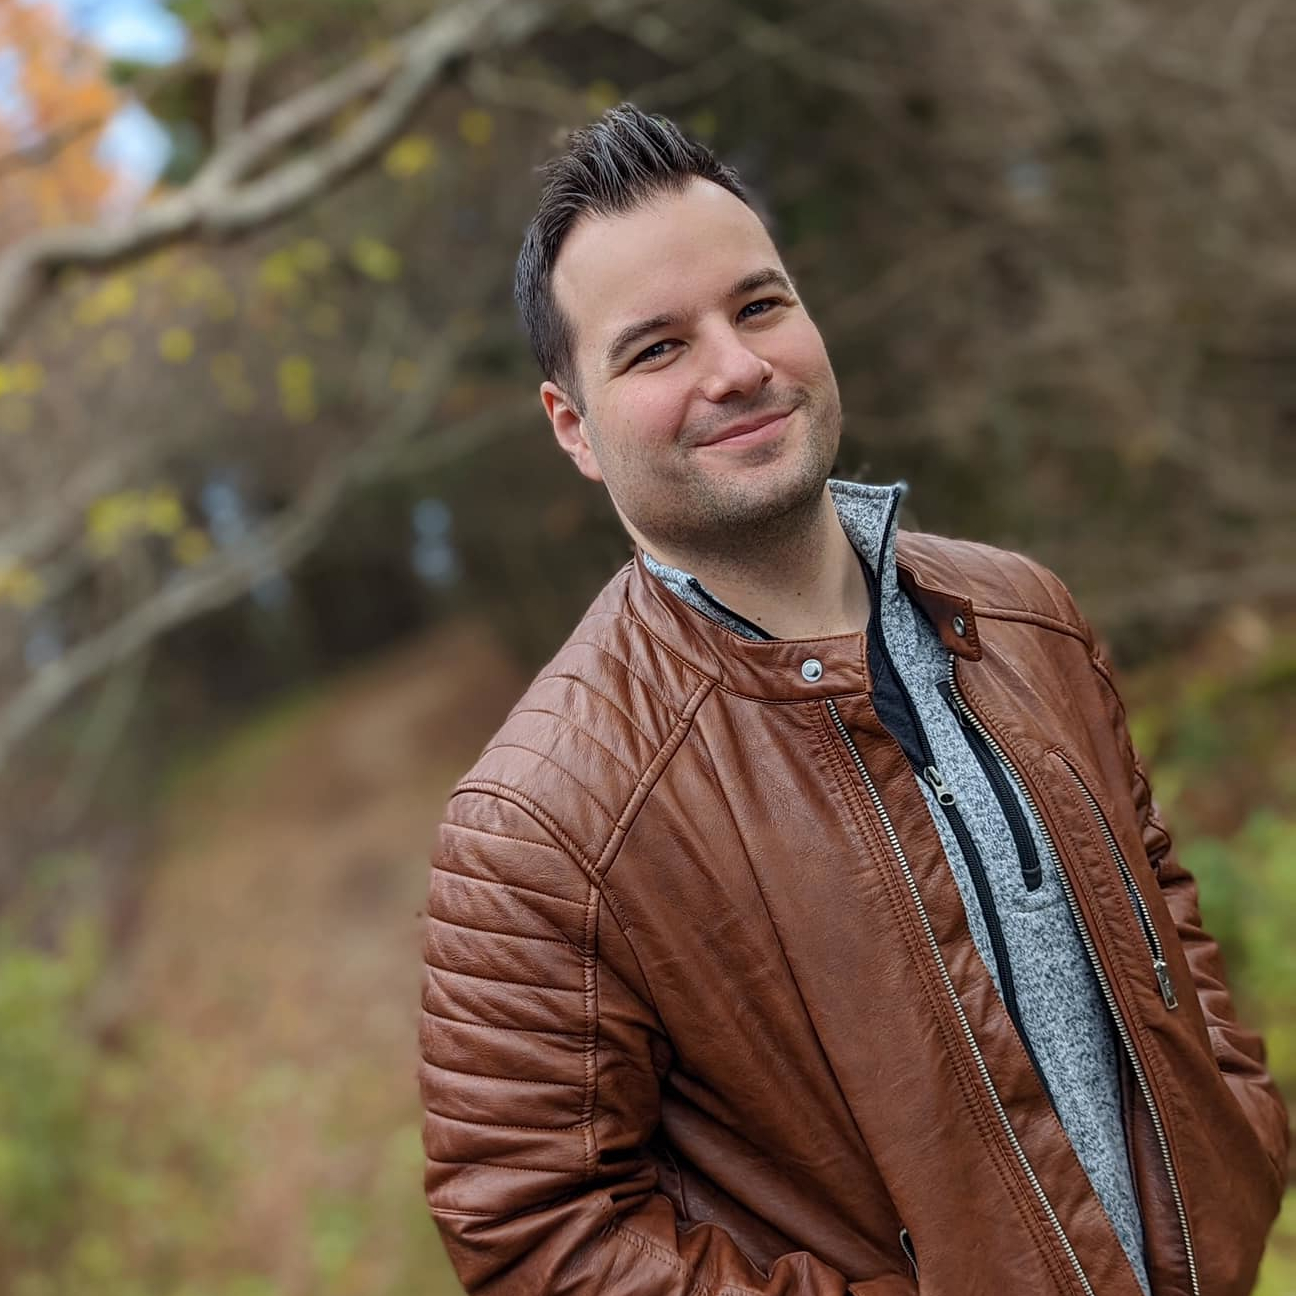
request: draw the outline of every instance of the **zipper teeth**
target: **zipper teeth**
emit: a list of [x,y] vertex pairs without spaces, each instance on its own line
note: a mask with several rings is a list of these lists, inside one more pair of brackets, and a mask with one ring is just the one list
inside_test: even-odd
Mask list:
[[972,1053],[981,1079],[1015,1155],[1065,1252],[1087,1296],[1095,1295],[1073,1247],[1018,1139],[995,1087],[980,1047],[973,1033],[946,966],[910,866],[890,817],[879,795],[873,780],[840,716],[835,701],[829,698],[827,708],[864,784],[893,851],[901,867],[907,886],[923,927],[927,941],[948,996],[953,1005],[964,1037]]
[[1137,909],[1141,925],[1152,952],[1157,959],[1163,959],[1163,949],[1145,902],[1107,820],[1096,800],[1074,766],[1062,756],[1063,760],[1080,790],[1102,832],[1110,853],[1120,872],[1131,901]]
[[1009,771],[1039,827],[1105,1000],[1116,1024],[1152,1120],[1179,1219],[1193,1296],[1202,1296],[1188,1219],[1162,1119],[1145,1072],[1133,1044],[1132,1038],[1094,944],[1091,934],[1080,910],[1069,878],[1062,866],[1059,854],[1034,800],[1022,777],[985,726],[966,703],[958,687],[955,671],[955,658],[951,653],[948,664],[948,675],[952,692],[960,708]]

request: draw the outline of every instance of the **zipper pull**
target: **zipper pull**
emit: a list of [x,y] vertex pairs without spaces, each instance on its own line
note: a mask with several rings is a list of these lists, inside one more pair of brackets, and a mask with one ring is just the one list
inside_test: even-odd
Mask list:
[[1154,959],[1153,966],[1164,1003],[1168,1009],[1176,1009],[1178,1001],[1176,993],[1168,970],[1168,966],[1164,959]]
[[945,783],[939,769],[933,765],[924,768],[923,775],[925,779],[935,791],[939,803],[948,806],[955,804],[955,796]]
[[899,1233],[900,1244],[910,1264],[914,1278],[918,1279],[918,1265],[915,1248],[908,1227],[902,1226]]
[[968,724],[967,718],[955,700],[953,693],[947,678],[943,677],[936,682],[937,690],[962,727],[966,728]]

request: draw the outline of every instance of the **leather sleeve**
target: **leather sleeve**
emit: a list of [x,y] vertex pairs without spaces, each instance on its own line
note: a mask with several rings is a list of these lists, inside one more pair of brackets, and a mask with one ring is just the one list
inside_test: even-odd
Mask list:
[[896,1273],[856,1283],[806,1252],[783,1256],[765,1273],[752,1264],[726,1232],[706,1223],[680,1230],[670,1199],[656,1191],[656,1172],[643,1150],[659,1121],[657,1058],[665,1045],[656,1016],[632,974],[618,975],[601,952],[599,927],[612,919],[578,852],[539,808],[504,790],[461,792],[452,800],[432,874],[426,928],[420,1079],[424,1111],[425,1183],[429,1204],[466,1291],[499,1296],[917,1296],[913,1280]]
[[1125,748],[1132,796],[1141,829],[1143,847],[1174,921],[1191,972],[1218,1066],[1274,1168],[1279,1188],[1286,1181],[1289,1138],[1288,1119],[1284,1104],[1266,1068],[1264,1046],[1258,1035],[1239,1024],[1226,982],[1219,947],[1203,926],[1195,880],[1179,862],[1170,836],[1158,812],[1144,766],[1133,745],[1110,663],[1090,632],[1089,639],[1094,666],[1105,683],[1114,727]]

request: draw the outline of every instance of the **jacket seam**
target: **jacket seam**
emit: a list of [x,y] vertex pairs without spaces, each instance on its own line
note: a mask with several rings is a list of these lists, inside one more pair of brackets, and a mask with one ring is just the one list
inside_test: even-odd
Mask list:
[[565,937],[543,937],[456,922],[441,918],[435,914],[427,914],[428,920],[454,929],[510,939],[558,945],[574,948],[573,943]]
[[[583,946],[580,950],[583,986],[569,988],[575,992],[583,992],[584,1018],[580,1034],[585,1071],[579,1122],[565,1128],[569,1132],[580,1131],[583,1145],[582,1169],[586,1176],[592,1175],[596,1164],[597,1149],[593,1128],[593,1111],[595,1099],[597,1023],[597,978],[594,972],[596,953],[592,943],[596,933],[597,900],[600,890],[597,877],[584,853],[554,818],[531,798],[511,787],[489,780],[474,780],[460,785],[455,795],[477,792],[496,796],[515,805],[526,813],[564,847],[570,860],[584,874],[587,887]],[[488,1162],[475,1162],[471,1164],[493,1164]],[[563,1032],[574,1038],[576,1033]],[[531,1167],[511,1167],[525,1170]]]
[[659,1020],[661,1015],[651,991],[651,982],[644,971],[631,937],[633,926],[617,898],[607,877],[615,863],[621,847],[654,789],[689,736],[699,710],[714,687],[714,681],[704,677],[688,701],[676,724],[639,782],[622,812],[622,818],[605,845],[595,868],[600,894],[605,900],[629,949],[649,994],[649,1002]]
[[587,797],[609,821],[615,822],[617,816],[590,790],[587,780],[581,778],[547,753],[522,743],[509,741],[493,744],[491,751],[496,752],[510,750],[525,752],[557,770],[584,792]]
[[593,870],[588,858],[575,841],[566,832],[555,818],[529,796],[508,785],[493,780],[471,779],[460,784],[454,793],[454,797],[474,793],[485,793],[513,803],[525,812],[561,844],[569,856],[581,869],[589,882],[593,883]]
[[[714,687],[714,682],[704,677],[685,703],[672,729],[646,768],[626,802],[593,867],[595,875],[602,881],[614,863],[621,846],[651,794],[689,735],[701,706]],[[618,906],[608,900],[615,914]]]
[[[1126,756],[1135,779],[1141,785],[1147,806],[1147,825],[1165,838],[1169,839],[1169,832],[1157,811],[1150,782],[1129,733],[1127,709],[1116,685],[1113,671],[1091,638],[1089,642],[1091,666],[1110,695],[1117,709],[1119,719],[1125,734],[1124,745]],[[1160,879],[1160,860],[1154,860],[1148,855],[1148,861],[1155,875]]]
[[608,1230],[614,1234],[621,1237],[646,1256],[656,1260],[688,1281],[686,1296],[756,1296],[762,1295],[757,1289],[726,1283],[719,1287],[714,1286],[695,1276],[684,1262],[635,1230],[614,1222]]
[[605,702],[626,721],[627,725],[636,732],[650,744],[655,744],[656,740],[642,728],[626,710],[607,694],[596,688],[582,677],[565,670],[558,670],[541,676],[535,681],[535,685],[561,680],[569,680],[585,689],[589,693]]
[[[477,1022],[449,1016],[424,1006],[421,1012],[427,1016],[450,1024],[482,1030],[514,1032],[528,1034],[551,1036],[569,1039],[583,1039],[585,1032],[565,1031],[525,1026],[503,1025],[493,1023]],[[422,1055],[427,1061],[427,1054]]]
[[608,658],[624,669],[628,675],[638,681],[641,686],[657,701],[669,711],[674,710],[674,706],[669,699],[665,697],[641,675],[631,667],[627,661],[601,645],[592,641],[584,641],[571,646],[576,647],[588,647]]
[[[652,992],[651,984],[630,938],[632,926],[616,899],[606,878],[620,848],[651,793],[690,733],[697,712],[711,691],[711,682],[704,679],[689,700],[667,739],[642,776],[622,812],[621,819],[606,843],[595,868],[597,897],[604,900],[623,937],[648,994],[648,1002],[657,1021],[661,1021],[661,1014]],[[600,910],[596,902],[589,923],[593,944],[590,971],[591,986],[588,993],[593,1012],[590,1045],[592,1059],[588,1103],[590,1115],[589,1134],[589,1170],[591,1174],[597,1162],[597,1139],[593,1124],[593,1112],[597,1104],[598,1073],[597,1060],[600,1021],[598,1015],[598,963],[597,932]]]
[[1082,628],[1066,620],[1027,608],[1013,608],[990,606],[981,606],[973,602],[975,616],[982,619],[1026,623],[1074,638],[1088,646],[1089,640]]
[[[590,1176],[596,1167],[598,1151],[594,1122],[598,1083],[597,1055],[599,1035],[597,959],[600,900],[604,900],[621,930],[642,977],[644,972],[629,937],[630,926],[614,897],[605,889],[604,878],[620,847],[661,776],[684,743],[700,707],[711,690],[713,682],[703,677],[677,718],[671,730],[636,783],[596,861],[591,861],[553,816],[526,794],[493,780],[474,780],[461,784],[456,794],[476,791],[496,795],[520,807],[564,846],[571,860],[584,872],[588,886],[582,955],[583,988],[585,1009],[584,1049],[585,1080],[579,1127],[585,1141],[584,1170]],[[661,1017],[649,989],[649,1001],[656,1016]]]
[[548,708],[536,707],[520,707],[513,712],[511,718],[529,714],[550,716],[563,722],[563,724],[589,741],[603,752],[621,769],[632,777],[636,777],[634,769],[588,729],[571,719]]
[[714,677],[709,676],[694,663],[684,657],[666,641],[633,610],[629,610],[624,614],[663,651],[692,674],[713,683],[717,682]]

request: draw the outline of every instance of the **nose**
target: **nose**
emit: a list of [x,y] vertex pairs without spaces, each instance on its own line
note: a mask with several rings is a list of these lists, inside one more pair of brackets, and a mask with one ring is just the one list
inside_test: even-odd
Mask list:
[[743,338],[730,328],[722,331],[712,339],[706,353],[706,366],[701,388],[704,395],[710,402],[719,403],[732,398],[751,396],[772,379],[774,371],[770,363],[751,349]]

